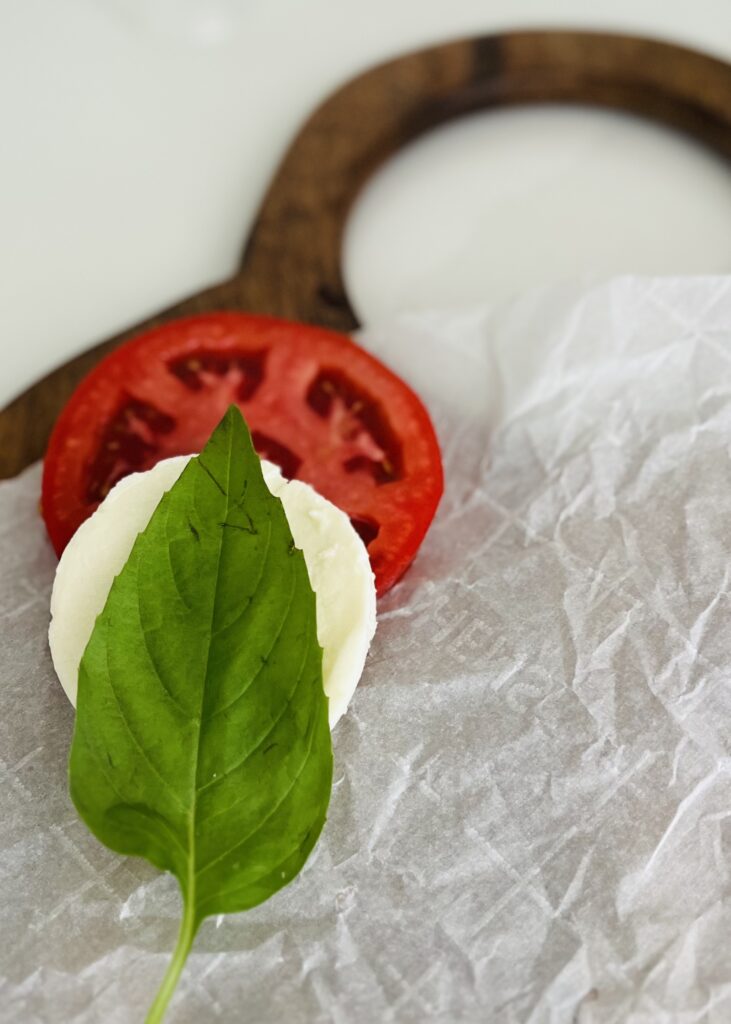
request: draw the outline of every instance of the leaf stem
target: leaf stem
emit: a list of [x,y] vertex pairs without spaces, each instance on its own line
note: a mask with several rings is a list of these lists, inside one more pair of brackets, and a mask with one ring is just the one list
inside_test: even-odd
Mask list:
[[154,1001],[146,1018],[146,1024],[159,1024],[163,1019],[166,1009],[175,989],[193,943],[197,927],[195,916],[194,901],[186,899],[184,911],[174,952]]

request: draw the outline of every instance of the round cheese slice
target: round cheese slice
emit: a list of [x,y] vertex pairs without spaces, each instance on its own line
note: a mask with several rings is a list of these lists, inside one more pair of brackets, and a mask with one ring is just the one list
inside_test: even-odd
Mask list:
[[[329,699],[329,717],[331,729],[345,711],[360,678],[376,624],[376,598],[374,580],[366,548],[345,514],[303,481],[287,481],[276,466],[263,460],[262,468],[269,491],[281,499],[296,546],[302,549],[316,600],[317,634],[323,650],[323,687]],[[162,461],[150,470],[125,477],[111,491],[92,516],[80,526],[65,549],[57,568],[51,600],[50,651],[58,677],[72,704],[76,702],[78,668],[95,623],[106,602],[113,579],[122,570],[138,534],[144,529],[165,492],[171,488],[192,456],[180,456]]]

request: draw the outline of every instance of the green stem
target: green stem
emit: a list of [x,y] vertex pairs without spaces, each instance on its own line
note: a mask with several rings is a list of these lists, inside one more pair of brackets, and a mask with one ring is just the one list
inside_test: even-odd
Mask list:
[[178,982],[181,973],[193,943],[197,927],[194,908],[192,900],[186,900],[184,912],[175,949],[160,987],[146,1018],[146,1024],[159,1024],[163,1019],[166,1009]]

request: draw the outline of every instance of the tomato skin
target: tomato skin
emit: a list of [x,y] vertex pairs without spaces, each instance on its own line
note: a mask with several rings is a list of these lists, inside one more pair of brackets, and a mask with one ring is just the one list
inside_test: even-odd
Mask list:
[[51,541],[59,555],[78,526],[93,512],[115,481],[130,472],[148,468],[164,457],[199,452],[232,401],[243,411],[259,453],[280,464],[286,474],[306,481],[348,513],[367,544],[380,595],[396,583],[413,559],[434,516],[444,485],[438,442],[427,411],[415,393],[389,369],[346,336],[325,329],[264,316],[227,312],[170,321],[125,343],[100,362],[79,385],[55,424],[44,462],[41,508]]

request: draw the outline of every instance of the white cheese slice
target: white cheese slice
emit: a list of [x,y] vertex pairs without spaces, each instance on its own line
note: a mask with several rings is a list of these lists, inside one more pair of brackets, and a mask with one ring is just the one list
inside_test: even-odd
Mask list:
[[[271,492],[281,499],[296,545],[302,549],[316,599],[317,633],[323,652],[323,682],[328,699],[331,729],[345,711],[360,678],[376,624],[376,598],[374,581],[366,548],[345,514],[303,481],[287,481],[275,465],[262,460],[265,481]],[[130,475],[117,484],[90,518],[81,525],[64,551],[57,568],[51,600],[50,649],[56,673],[71,703],[76,704],[78,667],[98,615],[102,611],[113,580],[125,564],[138,533],[144,529],[163,494],[173,486],[191,456],[181,456],[161,461],[151,470]]]

